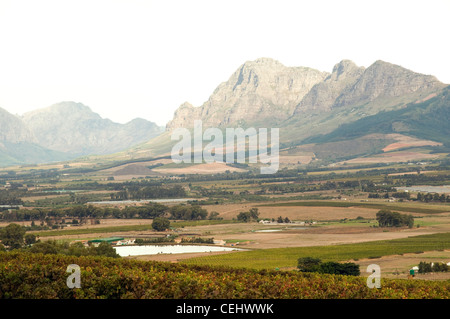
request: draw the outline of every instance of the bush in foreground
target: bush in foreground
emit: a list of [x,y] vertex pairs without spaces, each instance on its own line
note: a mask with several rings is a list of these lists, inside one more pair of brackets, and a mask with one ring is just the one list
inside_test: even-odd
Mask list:
[[[312,273],[303,273],[296,271],[283,271],[240,269],[224,267],[194,266],[157,262],[147,262],[125,259],[119,259],[106,257],[50,255],[14,252],[0,252],[0,298],[79,299],[110,298],[153,299],[161,298],[172,299],[255,299],[266,298],[279,299],[316,298],[327,299],[350,298],[421,298],[436,299],[449,298],[450,282],[411,281],[401,280],[383,280],[381,289],[369,289],[366,284],[366,278],[353,276],[343,276]],[[81,288],[68,289],[66,282],[69,275],[66,271],[69,264],[77,264],[81,270]]]

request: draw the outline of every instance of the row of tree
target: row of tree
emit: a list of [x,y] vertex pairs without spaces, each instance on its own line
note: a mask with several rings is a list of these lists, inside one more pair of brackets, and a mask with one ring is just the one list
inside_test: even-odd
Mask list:
[[[289,223],[291,222],[289,218],[287,217],[283,218],[282,216],[279,216],[276,221],[278,222],[276,223]],[[273,219],[272,217],[272,221],[275,221],[274,217]]]
[[116,251],[112,245],[106,242],[102,242],[97,246],[84,246],[81,242],[77,242],[72,244],[66,243],[60,243],[56,241],[52,240],[46,241],[39,241],[29,246],[21,249],[32,253],[53,254],[59,254],[77,256],[104,256],[108,257],[119,258],[120,256]]
[[7,226],[0,229],[0,251],[5,251],[20,250],[34,253],[53,254],[59,254],[79,256],[97,256],[120,257],[109,243],[103,241],[98,247],[90,246],[86,247],[80,242],[72,244],[65,242],[61,243],[54,240],[42,241],[38,240],[34,234],[26,234],[26,231],[24,227],[14,223],[12,223]]
[[245,212],[240,212],[237,216],[237,220],[239,221],[246,222],[257,221],[259,216],[259,212],[258,208],[251,208],[249,211]]
[[203,220],[207,218],[208,214],[207,210],[202,208],[200,207],[202,206],[194,205],[176,205],[169,208],[168,211],[170,215],[170,218],[174,219],[189,220]]
[[319,190],[351,189],[359,189],[364,192],[391,192],[396,190],[390,185],[378,185],[373,182],[374,181],[366,180],[333,181],[320,182],[319,183],[320,179],[318,179],[316,184],[305,183],[306,181],[283,184],[276,184],[262,187],[263,193],[284,193],[303,192]]
[[212,238],[204,238],[198,237],[188,238],[184,237],[181,239],[181,243],[191,243],[208,244],[214,244],[214,239]]
[[[422,202],[440,202],[444,203],[446,202],[450,202],[450,195],[435,193],[429,193],[423,194],[419,192],[417,196],[416,200]],[[408,192],[394,192],[390,194],[387,192],[383,194],[377,193],[369,193],[368,198],[386,198],[386,199],[391,197],[395,198],[411,200],[411,194]]]
[[368,198],[383,198],[387,199],[391,197],[395,198],[406,199],[408,200],[411,199],[411,196],[409,192],[394,192],[390,194],[387,192],[383,194],[377,193],[369,193]]
[[297,268],[302,272],[314,272],[326,274],[350,275],[355,276],[360,276],[360,270],[358,265],[354,263],[348,263],[326,262],[322,262],[321,259],[312,257],[302,257],[298,259],[298,263]]
[[391,212],[390,210],[384,209],[377,212],[376,217],[377,220],[380,227],[398,227],[407,226],[411,228],[413,227],[414,223],[414,218],[409,214],[403,214],[396,212]]
[[0,205],[10,205],[14,206],[15,205],[23,205],[23,202],[20,196],[23,195],[21,191],[5,190],[0,190]]
[[165,214],[168,210],[167,206],[157,203],[150,203],[142,206],[128,206],[122,209],[108,207],[104,208],[91,205],[79,205],[68,208],[56,209],[47,209],[37,208],[29,210],[27,209],[19,209],[8,211],[4,211],[0,213],[0,219],[11,222],[12,221],[39,221],[42,223],[61,223],[63,219],[68,218],[72,219],[76,218],[82,221],[89,219],[114,218],[154,218]]
[[423,194],[419,192],[417,195],[417,200],[423,202],[450,202],[450,195],[445,195],[444,193],[440,194],[436,193],[429,193]]
[[[153,219],[157,217],[167,217],[171,219],[192,220],[200,220],[208,218],[208,211],[202,208],[198,205],[187,205],[183,204],[175,205],[170,207],[159,203],[149,203],[141,206],[128,206],[122,209],[107,207],[104,208],[91,205],[78,205],[70,208],[60,209],[19,209],[0,212],[0,219],[8,222],[19,221],[38,221],[42,224],[52,225],[66,223],[66,219],[79,219],[81,224],[90,219],[114,218],[121,219],[130,219],[134,218],[149,219]],[[213,212],[209,215],[209,219],[217,219],[218,212]]]
[[450,270],[450,266],[444,263],[440,263],[438,262],[434,263],[428,262],[430,263],[424,262],[420,262],[418,266],[418,272],[421,273],[440,272],[447,272]]
[[403,214],[396,212],[391,212],[391,211],[387,209],[383,209],[379,211],[378,212],[376,216],[378,223],[379,227],[399,227],[406,226],[410,227],[410,228],[414,226],[414,218],[409,214]]

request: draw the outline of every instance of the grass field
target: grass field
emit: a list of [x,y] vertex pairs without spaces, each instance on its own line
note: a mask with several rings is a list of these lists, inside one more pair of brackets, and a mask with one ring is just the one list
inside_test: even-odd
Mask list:
[[298,258],[307,256],[319,258],[325,261],[340,261],[355,260],[365,258],[375,258],[388,255],[397,255],[407,253],[417,253],[428,251],[450,249],[450,233],[443,233],[439,234],[424,235],[400,239],[376,241],[370,242],[350,244],[304,247],[295,247],[255,250],[225,254],[200,257],[185,260],[184,263],[198,265],[223,265],[233,267],[246,267],[256,269],[264,269],[287,268],[296,267]]

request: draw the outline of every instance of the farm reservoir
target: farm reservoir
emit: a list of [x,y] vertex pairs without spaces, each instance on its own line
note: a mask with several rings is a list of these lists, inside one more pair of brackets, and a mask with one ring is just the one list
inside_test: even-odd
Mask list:
[[243,250],[241,249],[226,247],[203,245],[141,245],[139,246],[120,246],[114,247],[116,251],[121,257],[145,255],[166,254],[192,253],[203,252],[213,252],[226,251]]

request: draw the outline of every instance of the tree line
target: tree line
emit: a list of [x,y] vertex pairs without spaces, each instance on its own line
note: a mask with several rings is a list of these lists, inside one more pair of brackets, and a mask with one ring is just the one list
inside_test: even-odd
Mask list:
[[23,195],[25,191],[4,190],[0,190],[0,205],[13,205],[11,206],[19,205],[23,205],[23,200],[19,197]]
[[408,192],[394,192],[390,194],[387,192],[383,194],[375,193],[369,193],[368,198],[383,198],[387,199],[391,197],[396,198],[410,200],[411,198],[411,194]]
[[419,192],[417,195],[417,200],[423,202],[450,202],[450,195],[447,195],[443,193],[442,194],[436,193],[429,193],[423,194]]
[[418,266],[418,272],[421,273],[440,272],[446,272],[450,271],[450,266],[445,263],[441,263],[437,262],[434,263],[430,262],[425,262],[421,261]]
[[298,261],[297,267],[299,271],[304,272],[313,272],[325,274],[349,275],[354,276],[360,276],[360,270],[358,265],[354,263],[349,263],[327,262],[322,262],[321,259],[312,257],[300,257]]
[[413,227],[414,223],[414,218],[409,214],[403,214],[396,212],[391,212],[390,210],[384,209],[377,212],[376,217],[380,227],[398,227],[407,226],[411,228]]
[[237,216],[237,220],[240,221],[244,222],[257,221],[259,216],[259,212],[258,208],[251,208],[249,211],[245,212],[240,212]]
[[375,193],[369,193],[368,198],[383,198],[387,199],[391,197],[396,198],[410,200],[416,200],[422,202],[442,202],[440,203],[450,202],[450,195],[446,195],[445,193],[440,194],[438,193],[427,193],[425,194],[418,192],[416,199],[411,197],[411,193],[407,192],[394,192],[390,194],[387,192],[383,194]]
[[34,253],[71,255],[76,256],[95,256],[120,257],[109,243],[105,242],[100,243],[98,246],[85,246],[80,242],[72,244],[65,242],[61,243],[54,240],[45,241],[41,241],[32,234],[26,234],[26,228],[17,224],[12,223],[0,230],[0,251],[10,251],[17,250]]
[[45,209],[41,208],[33,209],[18,209],[0,212],[0,219],[7,222],[20,221],[30,221],[40,223],[40,225],[54,226],[54,225],[71,223],[75,219],[79,223],[83,224],[90,220],[97,220],[105,218],[128,219],[138,218],[139,219],[153,219],[159,217],[166,217],[171,219],[190,220],[217,219],[217,213],[208,214],[207,210],[198,205],[193,205],[179,204],[170,207],[159,203],[148,203],[141,206],[128,206],[122,209],[109,207],[101,207],[90,205],[79,205],[68,208],[54,209]]

